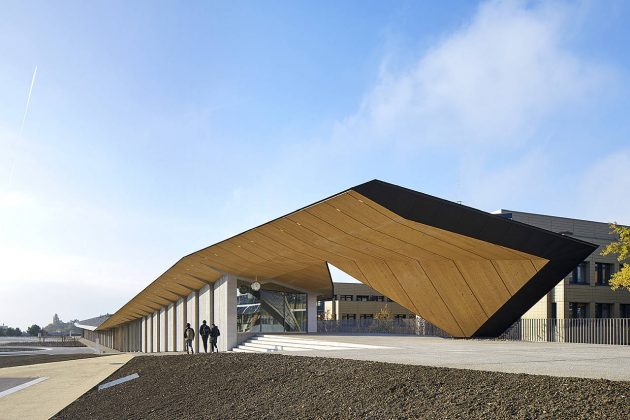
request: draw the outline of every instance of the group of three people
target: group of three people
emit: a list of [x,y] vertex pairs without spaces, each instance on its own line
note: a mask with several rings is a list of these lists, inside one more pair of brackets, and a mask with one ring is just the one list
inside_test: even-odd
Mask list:
[[[217,342],[220,332],[217,326],[213,322],[211,327],[207,325],[206,320],[203,320],[202,324],[199,330],[199,334],[202,338],[205,353],[207,353],[208,338],[210,338],[211,346],[211,352],[218,351]],[[188,322],[184,333],[185,345],[187,354],[189,354],[189,351],[194,354],[194,352],[192,344],[195,337],[195,331]]]

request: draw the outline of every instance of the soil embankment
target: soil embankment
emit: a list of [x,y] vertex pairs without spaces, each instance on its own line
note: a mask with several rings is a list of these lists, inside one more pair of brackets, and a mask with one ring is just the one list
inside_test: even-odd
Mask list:
[[109,419],[256,418],[269,419],[322,418],[514,418],[523,419],[546,418],[600,418],[623,419],[630,418],[630,382],[512,374],[348,360],[264,354],[220,353],[210,354],[136,357],[109,378],[113,380],[134,373],[141,375],[138,379],[101,391],[93,389],[58,414],[57,419]]

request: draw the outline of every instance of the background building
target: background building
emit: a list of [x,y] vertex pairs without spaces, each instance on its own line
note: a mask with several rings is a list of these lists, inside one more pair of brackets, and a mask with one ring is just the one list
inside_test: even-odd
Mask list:
[[334,283],[334,292],[333,299],[329,301],[322,301],[318,302],[318,319],[342,320],[355,319],[370,319],[386,307],[388,311],[392,314],[392,318],[415,318],[415,314],[392,300],[388,298],[366,285],[359,283]]
[[609,285],[610,276],[621,268],[614,255],[601,256],[602,249],[618,237],[610,234],[611,229],[607,223],[528,213],[502,209],[494,213],[503,217],[599,245],[597,249],[592,253],[555,287],[524,314],[522,318],[555,318],[559,319],[568,318],[630,318],[630,291],[620,289],[613,291]]

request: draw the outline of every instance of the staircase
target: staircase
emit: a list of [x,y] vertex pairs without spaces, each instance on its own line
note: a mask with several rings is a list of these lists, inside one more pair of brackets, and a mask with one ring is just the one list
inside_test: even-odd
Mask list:
[[318,340],[298,337],[293,335],[263,334],[252,338],[232,349],[233,352],[262,353],[282,351],[291,352],[320,350],[342,350],[387,348],[387,347],[362,344]]

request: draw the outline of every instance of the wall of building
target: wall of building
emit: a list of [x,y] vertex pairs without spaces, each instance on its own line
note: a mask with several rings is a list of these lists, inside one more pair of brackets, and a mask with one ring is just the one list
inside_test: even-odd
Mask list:
[[525,314],[522,318],[552,318],[552,306],[555,302],[556,312],[556,318],[571,318],[570,307],[571,302],[588,304],[588,317],[596,318],[596,303],[612,303],[612,317],[620,317],[620,304],[630,304],[630,292],[623,290],[614,291],[607,285],[596,285],[596,263],[608,263],[613,265],[613,273],[619,270],[620,266],[614,255],[601,256],[601,253],[605,246],[617,238],[610,234],[610,229],[607,223],[581,220],[506,210],[500,210],[504,214],[511,214],[511,219],[524,223],[599,245],[596,251],[586,258],[588,284],[571,284],[572,274],[563,279],[555,288],[538,302]]
[[[408,310],[397,303],[385,298],[383,295],[366,285],[361,283],[334,283],[334,295],[333,300],[324,302],[324,315],[338,320],[343,319],[344,315],[355,315],[356,319],[360,319],[362,314],[366,316],[370,315],[374,316],[387,306],[387,308],[392,315],[403,315],[407,317],[415,317],[416,314]],[[383,301],[357,301],[357,296],[378,296],[383,298]],[[341,300],[341,296],[352,296],[353,301]]]

